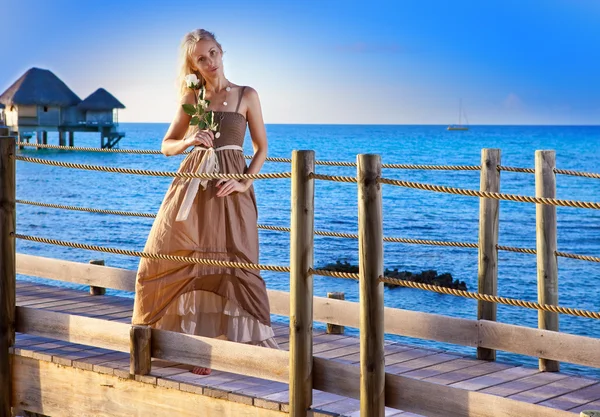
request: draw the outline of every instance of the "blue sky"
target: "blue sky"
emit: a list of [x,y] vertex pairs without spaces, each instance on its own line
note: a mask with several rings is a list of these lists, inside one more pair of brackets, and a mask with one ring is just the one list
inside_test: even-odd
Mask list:
[[2,92],[30,67],[50,68],[82,98],[104,86],[128,107],[120,113],[121,121],[144,122],[170,122],[177,106],[176,75],[179,43],[185,33],[198,27],[213,31],[225,49],[225,73],[235,83],[253,86],[260,94],[266,123],[448,124],[457,122],[459,98],[463,102],[470,124],[600,124],[600,0],[482,0],[298,1],[148,1],[3,0],[3,59],[0,68],[0,88]]

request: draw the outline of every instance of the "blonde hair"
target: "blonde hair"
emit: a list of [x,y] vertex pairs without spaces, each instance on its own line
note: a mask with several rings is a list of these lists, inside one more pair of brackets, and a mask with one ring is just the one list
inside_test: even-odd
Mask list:
[[195,74],[200,81],[201,85],[205,85],[205,81],[199,71],[195,70],[191,55],[196,43],[202,40],[209,40],[213,41],[222,53],[223,50],[220,44],[216,39],[213,33],[203,29],[196,29],[186,34],[181,44],[181,55],[180,59],[181,61],[178,82],[179,85],[180,99],[189,92],[188,88],[185,81],[185,76],[189,74]]

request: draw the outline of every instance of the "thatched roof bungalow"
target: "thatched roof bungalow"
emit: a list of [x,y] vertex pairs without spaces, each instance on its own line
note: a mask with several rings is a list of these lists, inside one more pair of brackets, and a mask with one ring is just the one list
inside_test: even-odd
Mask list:
[[126,107],[111,94],[103,88],[100,88],[93,93],[77,105],[77,108],[86,114],[85,119],[87,123],[117,123],[118,119],[117,113],[114,109],[123,109]]
[[117,109],[126,107],[104,89],[99,89],[83,101],[61,80],[49,70],[37,68],[31,68],[5,91],[0,96],[0,103],[6,106],[6,124],[14,131],[31,130],[53,130],[86,124],[110,126],[116,123],[114,115]]

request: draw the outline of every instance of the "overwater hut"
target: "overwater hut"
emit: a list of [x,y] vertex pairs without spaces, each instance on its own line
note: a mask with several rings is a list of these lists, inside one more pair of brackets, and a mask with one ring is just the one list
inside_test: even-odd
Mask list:
[[59,135],[59,145],[65,145],[65,133],[69,138],[69,146],[74,146],[73,136],[75,131],[88,132],[101,132],[101,148],[113,148],[125,134],[117,131],[118,123],[118,110],[126,107],[107,91],[101,88],[82,101],[65,83],[49,70],[37,68],[31,68],[5,91],[0,97],[0,103],[5,106],[5,123],[14,134],[19,136],[19,140],[28,140],[35,132],[38,143],[47,144],[47,131],[57,131]]

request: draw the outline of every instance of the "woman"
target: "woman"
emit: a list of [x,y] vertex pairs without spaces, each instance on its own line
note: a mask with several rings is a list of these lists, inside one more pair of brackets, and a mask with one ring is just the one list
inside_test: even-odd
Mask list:
[[[276,348],[271,327],[269,305],[265,284],[257,270],[228,268],[142,258],[137,272],[133,324],[148,325],[156,328]],[[213,109],[218,128],[216,133],[190,127],[191,117],[184,112],[181,105],[162,142],[161,152],[167,156],[180,154],[190,147],[195,147],[181,164],[179,172],[203,172],[207,158],[216,156],[219,173],[258,173],[266,159],[267,141],[259,98],[254,89],[233,84],[224,76],[222,56],[224,51],[211,32],[200,29],[186,35],[182,44],[181,91],[181,104],[197,104],[199,92],[188,87],[184,77],[194,73],[206,90],[206,99],[210,101],[209,111]],[[165,196],[149,235],[144,251],[148,252],[235,262],[258,263],[257,208],[251,180],[218,179],[205,181],[175,178]],[[241,147],[247,126],[249,127],[254,149],[254,158],[247,168]],[[203,375],[211,373],[208,368],[194,368],[192,372]]]

